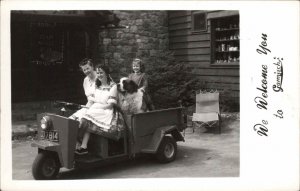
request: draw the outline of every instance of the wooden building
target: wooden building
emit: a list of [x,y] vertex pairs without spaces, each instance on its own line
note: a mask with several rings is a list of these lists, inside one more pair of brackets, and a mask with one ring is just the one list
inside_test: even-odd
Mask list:
[[229,96],[235,98],[238,102],[239,94],[239,67],[240,59],[239,28],[239,11],[169,11],[168,17],[169,31],[169,48],[173,51],[176,58],[186,63],[192,71],[191,74],[204,83],[206,88],[219,90],[228,92]]

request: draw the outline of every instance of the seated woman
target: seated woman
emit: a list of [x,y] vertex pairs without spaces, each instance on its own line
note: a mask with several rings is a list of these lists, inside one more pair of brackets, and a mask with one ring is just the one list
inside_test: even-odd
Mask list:
[[117,112],[114,112],[114,107],[113,109],[114,104],[117,104],[117,85],[113,81],[110,76],[108,67],[97,65],[96,68],[97,77],[96,84],[95,97],[88,97],[89,101],[94,102],[84,115],[82,117],[80,123],[80,129],[79,127],[80,134],[83,134],[83,138],[80,147],[76,149],[75,153],[80,155],[88,153],[87,146],[90,137],[90,133],[107,136],[111,131],[118,129],[116,122],[117,116]]
[[[92,59],[85,58],[80,62],[79,66],[86,77],[84,78],[83,85],[84,91],[87,98],[89,101],[89,97],[93,97],[94,96],[95,86],[96,76],[96,72],[94,69],[94,65]],[[87,108],[83,108],[79,110],[70,116],[69,118],[80,121],[82,116],[93,103],[94,102],[88,101],[86,105]]]

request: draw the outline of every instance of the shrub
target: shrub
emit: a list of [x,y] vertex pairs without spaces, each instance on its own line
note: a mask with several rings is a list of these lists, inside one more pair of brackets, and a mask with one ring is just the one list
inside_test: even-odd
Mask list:
[[239,101],[238,99],[231,96],[230,94],[232,90],[228,89],[224,89],[223,91],[220,91],[220,106],[221,112],[238,112],[240,110]]
[[146,72],[149,77],[149,91],[154,105],[156,109],[163,108],[175,107],[179,106],[178,100],[182,100],[182,104],[186,107],[195,103],[195,90],[200,88],[200,82],[192,78],[192,76],[188,74],[188,68],[184,62],[177,61],[174,57],[172,52],[166,52],[158,51],[155,57],[150,57],[146,62]]

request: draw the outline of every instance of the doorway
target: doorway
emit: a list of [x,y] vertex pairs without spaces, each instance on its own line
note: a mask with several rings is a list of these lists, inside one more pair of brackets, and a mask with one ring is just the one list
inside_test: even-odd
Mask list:
[[73,25],[67,24],[58,24],[54,22],[12,22],[11,27],[11,67],[12,101],[14,103],[22,102],[62,100],[69,101],[77,101],[85,99],[82,86],[82,81],[84,77],[78,65],[80,61],[87,56],[87,37],[85,31]]

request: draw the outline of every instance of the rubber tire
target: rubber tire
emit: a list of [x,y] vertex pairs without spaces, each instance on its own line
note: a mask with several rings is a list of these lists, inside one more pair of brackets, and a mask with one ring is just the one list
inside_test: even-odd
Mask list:
[[[42,152],[38,154],[35,159],[32,166],[32,173],[33,177],[37,180],[51,180],[56,178],[59,172],[60,167],[60,163],[57,155],[55,154],[57,153],[44,152]],[[48,163],[53,164],[53,166],[50,173],[48,174],[45,173],[45,165],[49,164]]]
[[[174,161],[176,157],[177,153],[177,144],[173,137],[169,136],[165,136],[161,142],[157,152],[156,155],[156,159],[161,163],[168,163]],[[167,154],[165,149],[169,149],[166,147],[171,147],[172,151],[173,150],[170,156],[167,156]]]

